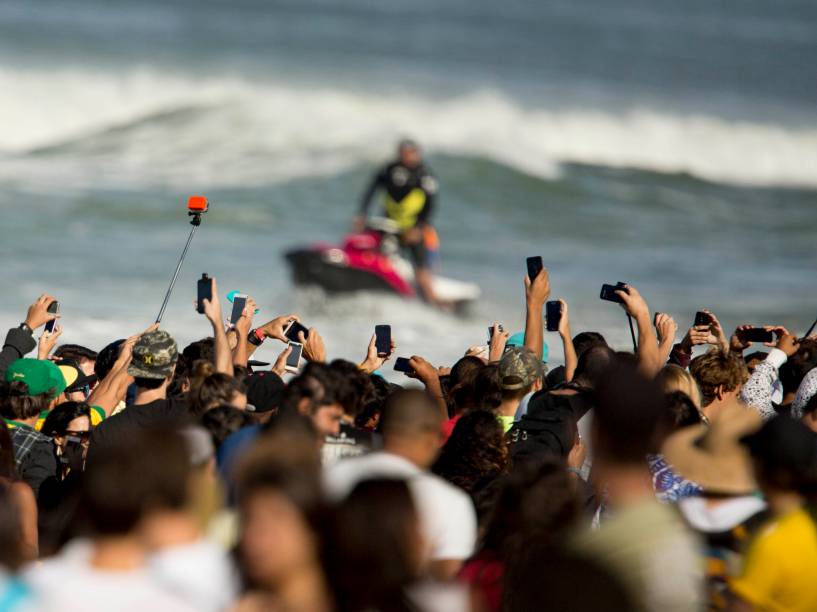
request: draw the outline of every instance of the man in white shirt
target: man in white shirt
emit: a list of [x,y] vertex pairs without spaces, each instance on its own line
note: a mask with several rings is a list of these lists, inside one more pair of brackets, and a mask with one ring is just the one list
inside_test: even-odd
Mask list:
[[330,498],[339,499],[345,497],[361,481],[373,478],[389,477],[405,479],[409,485],[422,522],[423,532],[429,548],[431,575],[444,581],[455,576],[464,561],[472,554],[476,539],[476,518],[472,502],[465,492],[428,472],[439,451],[442,424],[439,409],[424,392],[416,391],[401,391],[390,397],[384,409],[380,420],[384,443],[383,451],[344,460],[333,466],[325,474],[325,488]]

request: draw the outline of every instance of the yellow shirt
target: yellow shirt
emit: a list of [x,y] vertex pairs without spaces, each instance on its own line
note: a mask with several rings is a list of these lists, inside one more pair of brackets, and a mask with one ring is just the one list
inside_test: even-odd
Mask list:
[[730,581],[731,590],[758,610],[774,612],[815,612],[817,608],[817,528],[805,509],[798,509],[770,522],[760,533],[749,548],[742,573],[739,577]]

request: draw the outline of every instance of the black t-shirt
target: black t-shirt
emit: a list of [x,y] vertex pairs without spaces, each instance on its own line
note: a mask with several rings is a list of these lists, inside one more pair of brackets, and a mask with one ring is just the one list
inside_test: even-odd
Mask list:
[[94,454],[94,450],[109,445],[126,445],[134,433],[146,429],[176,427],[189,423],[192,419],[186,402],[175,399],[162,399],[145,404],[129,406],[123,411],[104,420],[93,429],[90,440],[89,453],[89,461]]

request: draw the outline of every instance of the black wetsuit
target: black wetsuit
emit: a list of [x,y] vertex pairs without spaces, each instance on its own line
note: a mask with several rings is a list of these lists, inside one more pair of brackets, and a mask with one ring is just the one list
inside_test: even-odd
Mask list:
[[[404,232],[417,226],[422,226],[428,223],[434,207],[437,190],[437,181],[427,168],[421,164],[411,169],[399,162],[395,162],[386,166],[375,176],[363,197],[360,214],[366,216],[375,193],[379,189],[383,189],[385,193],[384,211],[387,217],[397,223],[400,230]],[[416,267],[427,267],[427,254],[423,241],[408,245]]]

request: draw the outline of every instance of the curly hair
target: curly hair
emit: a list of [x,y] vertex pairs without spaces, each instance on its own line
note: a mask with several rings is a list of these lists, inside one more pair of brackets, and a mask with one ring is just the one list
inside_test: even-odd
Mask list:
[[702,405],[707,406],[717,398],[718,389],[722,387],[727,392],[732,391],[745,383],[748,379],[748,371],[742,358],[733,353],[726,353],[719,349],[714,349],[693,359],[689,367],[690,373],[697,383],[701,393]]
[[208,410],[223,404],[230,404],[236,394],[246,393],[246,389],[233,377],[216,371],[214,365],[209,362],[201,360],[196,363],[188,397],[191,413],[195,416],[201,416]]
[[460,418],[432,468],[432,472],[461,488],[473,496],[476,492],[491,480],[504,473],[508,465],[508,452],[502,427],[495,414],[485,410],[475,410],[466,413]]

